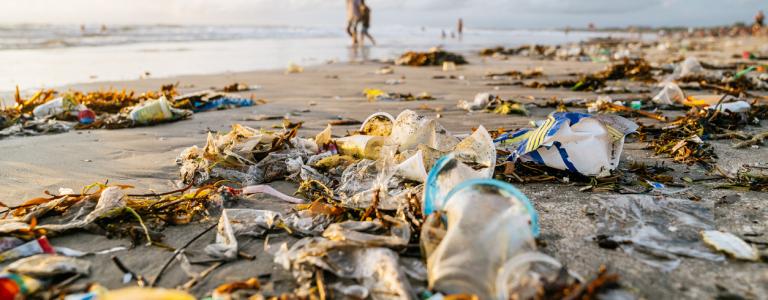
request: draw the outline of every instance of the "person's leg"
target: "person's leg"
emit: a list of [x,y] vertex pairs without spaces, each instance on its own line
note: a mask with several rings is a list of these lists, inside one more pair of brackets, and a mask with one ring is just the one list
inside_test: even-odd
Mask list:
[[376,43],[374,39],[370,34],[366,28],[364,35],[365,33],[365,37],[363,38],[368,37],[370,40],[371,42],[375,47]]

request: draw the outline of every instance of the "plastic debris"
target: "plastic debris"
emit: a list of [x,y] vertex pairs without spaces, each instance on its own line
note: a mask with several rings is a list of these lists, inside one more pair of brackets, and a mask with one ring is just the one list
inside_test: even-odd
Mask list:
[[304,71],[303,67],[300,66],[294,63],[290,63],[287,68],[285,72],[287,74],[292,74],[301,73]]
[[43,277],[51,277],[63,274],[77,274],[88,275],[90,272],[90,262],[76,258],[49,254],[39,254],[29,257],[20,259],[6,266],[5,271],[16,273],[38,278]]
[[560,170],[564,170],[589,176],[603,177],[609,175],[618,165],[623,147],[625,136],[639,128],[636,124],[624,118],[613,115],[595,115],[567,112],[565,113],[553,113],[537,129],[524,129],[511,133],[504,134],[494,141],[498,144],[512,153],[507,160],[514,162],[518,160],[525,161],[530,161]]
[[703,204],[681,199],[643,195],[616,195],[612,196],[595,196],[594,210],[597,215],[597,228],[596,241],[601,247],[611,249],[620,248],[636,257],[645,263],[665,271],[674,270],[680,263],[680,256],[691,257],[715,261],[720,261],[725,258],[721,255],[714,252],[702,242],[700,232],[712,230],[714,226],[712,207],[708,207]]
[[[518,277],[510,283],[508,275],[525,273],[531,261],[513,263],[518,257],[536,249],[533,237],[538,233],[538,227],[536,213],[527,198],[511,185],[495,180],[482,179],[466,181],[455,186],[443,200],[444,206],[438,209],[446,211],[447,231],[441,242],[427,259],[430,287],[445,293],[473,294],[482,299],[507,299],[496,295],[507,295],[511,289],[516,288],[522,283]],[[485,255],[475,255],[481,252]]]
[[670,82],[661,83],[662,89],[652,99],[652,101],[658,104],[667,105],[679,104],[685,102],[685,95],[680,87],[676,83]]
[[398,65],[419,66],[442,66],[444,62],[452,62],[456,65],[468,64],[463,56],[436,48],[433,48],[426,52],[418,52],[410,51],[403,54],[394,62]]
[[146,102],[139,106],[134,107],[129,114],[130,119],[140,124],[149,124],[170,121],[191,116],[190,112],[173,108],[165,97],[166,96],[161,96],[159,99]]
[[11,273],[0,273],[0,299],[24,299],[28,296],[36,292],[42,288],[44,284],[41,281],[31,277],[23,275]]
[[11,261],[16,259],[30,256],[44,253],[51,254],[55,253],[54,249],[49,242],[46,236],[44,236],[18,246],[12,249],[5,251],[0,254],[0,262]]
[[96,299],[101,300],[131,300],[135,299],[156,300],[194,300],[195,297],[186,292],[174,289],[155,288],[137,287],[128,287],[109,291],[108,291]]
[[712,230],[701,231],[702,238],[705,243],[716,250],[721,251],[737,259],[753,261],[759,260],[759,254],[757,250],[754,246],[751,246],[738,237],[731,233]]

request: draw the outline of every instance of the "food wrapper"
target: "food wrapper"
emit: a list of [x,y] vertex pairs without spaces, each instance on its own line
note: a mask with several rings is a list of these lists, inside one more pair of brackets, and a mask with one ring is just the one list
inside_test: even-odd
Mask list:
[[494,141],[500,148],[505,148],[511,152],[507,159],[514,162],[518,160],[535,162],[553,168],[578,173],[583,175],[601,177],[609,175],[618,165],[626,135],[636,131],[638,125],[620,116],[610,115],[594,115],[571,112],[563,112],[552,114],[535,129],[522,129],[516,132],[504,134]]

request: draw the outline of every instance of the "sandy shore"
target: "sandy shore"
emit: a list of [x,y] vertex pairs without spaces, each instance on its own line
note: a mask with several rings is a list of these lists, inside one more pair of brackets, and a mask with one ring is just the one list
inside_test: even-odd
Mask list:
[[[375,75],[381,63],[331,64],[308,68],[301,74],[284,74],[282,70],[237,73],[77,85],[71,87],[86,90],[109,86],[139,90],[157,89],[161,84],[178,81],[184,92],[237,82],[260,85],[262,89],[242,94],[267,99],[268,103],[252,107],[196,114],[189,120],[159,126],[117,130],[73,131],[62,134],[0,140],[0,201],[13,205],[29,198],[41,196],[44,190],[56,191],[60,187],[78,188],[91,183],[107,180],[159,191],[172,189],[179,170],[173,161],[182,149],[194,144],[202,146],[208,131],[227,131],[232,124],[239,123],[253,127],[271,127],[280,121],[249,121],[256,115],[291,115],[290,120],[306,122],[298,134],[308,136],[323,129],[329,121],[339,116],[361,120],[375,111],[386,111],[395,115],[404,109],[412,109],[423,115],[441,115],[439,122],[455,133],[465,133],[482,124],[488,129],[525,127],[531,119],[542,119],[551,109],[532,109],[532,117],[504,116],[482,113],[469,114],[456,108],[458,99],[472,99],[477,92],[491,91],[505,98],[525,96],[544,97],[597,97],[591,93],[573,92],[563,89],[534,89],[506,86],[494,90],[482,76],[489,71],[497,72],[541,67],[549,79],[575,72],[591,72],[601,69],[605,64],[592,63],[541,61],[518,57],[502,61],[469,56],[470,64],[450,73],[444,73],[438,68],[395,67],[394,75]],[[592,200],[593,193],[581,192],[576,184],[527,184],[517,186],[532,199],[541,217],[543,250],[583,276],[593,275],[601,264],[612,266],[632,292],[647,298],[711,298],[725,291],[758,298],[767,295],[768,271],[762,263],[746,263],[733,260],[718,263],[696,259],[684,259],[679,268],[667,274],[645,264],[624,252],[601,249],[590,239],[595,233],[595,221],[587,216],[586,208]],[[271,256],[263,251],[263,239],[245,241],[242,251],[257,256],[255,261],[242,260],[229,263],[215,271],[191,291],[201,297],[220,283],[271,273],[279,289],[289,285],[293,278],[271,262]],[[717,228],[739,234],[750,232],[768,232],[768,215],[764,193],[742,192],[740,202],[715,208]],[[153,276],[170,253],[162,249],[140,246],[117,254],[138,273]],[[716,142],[720,164],[726,167],[768,160],[768,148],[736,150],[730,148],[728,142]],[[625,147],[622,167],[633,161],[643,161],[651,164],[664,161],[677,170],[673,175],[702,174],[702,170],[672,163],[643,149],[644,145],[631,139]],[[54,244],[82,250],[98,250],[129,242],[90,234],[77,234],[52,239]],[[360,92],[365,88],[380,88],[388,91],[417,93],[429,92],[439,100],[407,102],[367,102]],[[90,277],[80,281],[95,280],[111,288],[119,287],[121,275],[106,255],[89,258],[98,266]],[[164,232],[168,245],[179,246],[208,225],[197,224],[169,228]],[[736,191],[714,190],[703,185],[695,185],[692,192],[708,204]],[[161,282],[162,286],[173,287],[186,282],[186,275],[174,264]],[[258,208],[287,209],[286,205],[272,199],[258,198],[251,205]],[[202,248],[213,241],[214,233],[209,233],[189,248],[192,253],[201,253]],[[274,183],[278,189],[291,194],[295,188],[290,183]],[[463,75],[464,79],[432,79],[436,75]],[[385,80],[394,78],[404,79],[403,85],[385,85]],[[292,239],[283,234],[276,237],[272,243]],[[337,133],[356,126],[336,126]]]

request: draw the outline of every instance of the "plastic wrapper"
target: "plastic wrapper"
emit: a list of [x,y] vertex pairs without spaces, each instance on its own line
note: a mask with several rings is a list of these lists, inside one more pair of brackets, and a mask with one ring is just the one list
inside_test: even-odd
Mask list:
[[205,252],[213,257],[230,260],[237,258],[238,244],[236,237],[242,235],[261,236],[274,227],[281,215],[275,212],[266,210],[244,209],[224,209],[218,222],[216,239],[214,244],[209,245],[205,248]]
[[492,94],[488,93],[479,93],[478,92],[471,103],[464,100],[460,100],[457,106],[458,108],[469,111],[476,111],[485,109],[487,107],[491,100],[495,98]]
[[676,66],[673,75],[677,78],[704,73],[705,71],[698,59],[695,57],[687,57],[686,59]]
[[618,165],[623,148],[625,136],[638,128],[637,124],[619,116],[613,115],[594,115],[571,112],[554,113],[536,129],[524,129],[511,133],[504,134],[495,140],[498,145],[510,151],[509,161],[530,161],[557,169],[564,170],[588,176],[595,176],[600,177],[609,175]]
[[[405,273],[399,265],[398,256],[395,252],[387,248],[375,247],[361,247],[346,241],[333,241],[319,237],[301,239],[289,248],[284,247],[275,254],[275,262],[291,272],[299,284],[299,295],[309,294],[315,267],[332,273],[338,277],[355,280],[360,286],[365,288],[371,299],[417,299],[412,289]],[[355,293],[364,294],[357,286]]]
[[70,257],[48,254],[40,254],[18,260],[8,265],[5,269],[5,271],[16,273],[39,278],[50,277],[65,274],[77,274],[88,275],[90,272],[90,262],[81,259]]
[[0,262],[15,260],[16,259],[44,253],[50,254],[54,254],[56,253],[54,249],[49,242],[46,236],[44,236],[25,243],[16,247],[0,253]]
[[289,196],[283,193],[278,191],[270,186],[266,185],[254,185],[250,186],[247,186],[242,189],[243,194],[254,194],[261,193],[270,195],[279,199],[286,202],[297,204],[306,203],[306,200],[294,197]]
[[404,248],[410,239],[410,227],[406,222],[387,216],[384,221],[393,222],[387,231],[381,221],[348,221],[332,224],[323,232],[323,236],[333,241],[341,241],[346,242],[351,245],[357,245],[363,247],[375,247]]
[[679,265],[681,256],[720,261],[724,259],[722,255],[714,252],[703,243],[700,232],[714,229],[713,206],[682,199],[644,195],[612,195],[610,196],[596,196],[594,200],[594,210],[597,215],[597,242],[602,246],[619,247],[650,265],[665,271],[671,271]]
[[662,88],[651,100],[655,103],[665,105],[670,105],[682,103],[686,100],[685,95],[680,87],[676,83],[670,82],[665,82],[660,84]]
[[[444,211],[447,229],[444,237],[427,259],[429,288],[448,294],[475,294],[481,299],[495,299],[497,294],[502,291],[497,290],[496,281],[507,282],[507,278],[500,279],[501,270],[506,261],[515,257],[536,250],[534,236],[538,231],[537,215],[527,198],[511,185],[500,181],[487,179],[476,179],[463,182],[452,189],[446,197],[444,205],[440,210]],[[525,272],[528,268],[528,264],[514,264],[515,270],[509,271],[514,274]]]
[[47,224],[39,225],[38,228],[44,229],[49,231],[60,232],[73,229],[82,228],[94,222],[99,218],[107,215],[111,212],[118,209],[124,208],[126,204],[124,197],[124,192],[118,187],[106,187],[101,193],[95,208],[83,218],[79,220],[73,220],[68,223],[62,224]]

